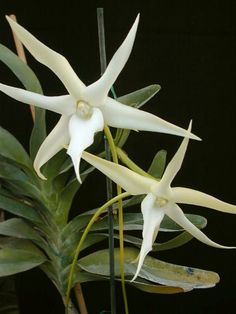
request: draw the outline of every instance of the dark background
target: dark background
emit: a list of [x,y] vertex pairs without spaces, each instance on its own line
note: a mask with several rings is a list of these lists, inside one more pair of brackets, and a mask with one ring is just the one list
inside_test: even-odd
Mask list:
[[[0,8],[0,39],[2,44],[14,49],[11,32],[3,15],[15,13],[20,23],[46,44],[66,57],[85,84],[93,83],[100,75],[97,34],[96,7],[103,6],[105,11],[106,42],[108,60],[112,56],[131,26],[138,12],[142,13],[133,52],[127,64],[115,84],[116,94],[121,95],[157,82],[163,87],[158,95],[145,106],[145,110],[152,112],[169,121],[183,127],[187,127],[189,120],[193,118],[193,132],[203,138],[202,142],[190,142],[183,167],[174,182],[175,186],[186,186],[198,189],[232,203],[236,203],[235,185],[236,167],[235,131],[236,71],[236,1],[170,1],[166,0],[144,1],[108,2],[96,2],[68,1],[61,3],[57,1],[2,1]],[[179,314],[192,313],[233,313],[235,304],[236,255],[234,250],[220,250],[209,247],[193,239],[188,245],[158,255],[163,260],[205,269],[214,270],[220,274],[222,280],[215,288],[206,290],[197,290],[181,295],[166,296],[146,294],[132,288],[127,288],[131,314],[136,313],[158,314],[165,313]],[[63,313],[58,295],[39,270],[34,270],[17,276],[17,285],[22,313]],[[168,150],[168,161],[173,155],[182,140],[174,136],[142,132],[132,134],[126,146],[130,156],[142,167],[147,169],[156,151],[163,148]],[[27,147],[29,135],[32,125],[28,107],[8,99],[5,95],[0,95],[1,107],[0,124],[9,130]],[[182,206],[186,211],[203,214],[208,220],[208,225],[204,232],[215,241],[225,245],[236,245],[236,217],[203,208]],[[109,292],[107,284],[91,283],[84,286],[89,313],[96,314],[108,308]],[[27,54],[28,61],[42,83],[46,95],[58,95],[65,93],[65,89],[55,75]],[[20,86],[18,82],[5,66],[0,65],[0,82]],[[105,189],[97,188],[93,197],[89,197],[88,208],[92,208],[97,205],[96,199]],[[117,294],[118,313],[122,313],[122,300],[119,290]],[[50,129],[58,118],[50,113],[48,114]],[[87,195],[83,195],[84,200],[80,201],[84,204]]]

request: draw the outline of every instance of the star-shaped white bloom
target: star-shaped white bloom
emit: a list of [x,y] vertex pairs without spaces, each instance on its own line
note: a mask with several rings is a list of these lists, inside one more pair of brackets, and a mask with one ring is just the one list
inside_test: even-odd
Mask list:
[[0,84],[0,90],[11,97],[26,104],[30,104],[62,114],[60,120],[42,144],[36,156],[34,163],[35,170],[41,178],[46,179],[41,173],[40,169],[48,160],[64,147],[68,146],[67,153],[71,156],[77,176],[80,182],[79,171],[79,166],[82,152],[93,143],[95,133],[104,129],[104,122],[111,127],[159,132],[172,134],[180,136],[186,136],[195,139],[200,139],[198,137],[183,129],[167,122],[149,113],[122,104],[107,96],[109,91],[129,58],[133,45],[139,20],[139,14],[124,41],[114,55],[102,77],[92,84],[86,87],[84,83],[77,76],[66,59],[58,53],[47,47],[16,22],[7,17],[8,22],[18,38],[35,58],[54,72],[62,82],[68,91],[68,95],[49,97],[21,89]]
[[[136,195],[147,194],[141,204],[141,208],[144,222],[142,234],[143,238],[137,270],[133,280],[137,277],[139,273],[145,258],[149,251],[151,251],[162,221],[164,214],[168,216],[187,231],[194,237],[204,243],[217,248],[232,248],[220,245],[209,239],[206,235],[187,219],[183,212],[177,203],[181,203],[206,207],[224,212],[236,214],[236,206],[226,203],[199,191],[187,188],[179,187],[171,187],[172,182],[177,173],[180,169],[185,155],[189,139],[185,138],[174,156],[168,165],[160,181],[140,175],[125,167],[102,159],[86,152],[82,153],[82,158],[98,169],[132,195]],[[188,130],[191,131],[191,122]]]

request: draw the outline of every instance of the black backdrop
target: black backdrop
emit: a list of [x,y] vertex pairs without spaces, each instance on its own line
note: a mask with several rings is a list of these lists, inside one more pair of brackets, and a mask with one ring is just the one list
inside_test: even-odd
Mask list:
[[[160,93],[145,106],[145,110],[152,112],[169,121],[183,127],[187,127],[189,120],[193,118],[193,131],[203,139],[202,143],[191,141],[183,167],[174,182],[176,186],[187,186],[201,190],[229,202],[236,203],[235,186],[236,167],[235,163],[236,151],[235,147],[236,55],[236,10],[235,1],[169,1],[159,0],[116,3],[71,1],[60,3],[56,1],[45,2],[11,1],[2,0],[0,10],[0,39],[2,44],[14,49],[10,31],[4,17],[5,14],[16,13],[19,22],[50,47],[66,56],[75,70],[83,81],[88,85],[100,76],[96,19],[96,6],[104,6],[106,34],[107,54],[110,58],[127,33],[137,13],[141,13],[140,23],[133,52],[126,66],[115,84],[116,94],[121,95],[154,83],[159,83],[162,87]],[[214,270],[221,274],[221,281],[215,288],[207,290],[196,290],[183,295],[165,296],[145,294],[131,288],[127,289],[130,302],[130,313],[174,313],[233,313],[231,309],[235,304],[236,256],[235,251],[213,249],[194,240],[181,248],[160,254],[160,259],[191,266]],[[22,313],[63,313],[58,295],[41,272],[34,270],[16,277]],[[140,166],[147,168],[157,150],[164,148],[168,150],[168,161],[176,150],[180,142],[179,137],[141,132],[132,134],[125,148],[130,155]],[[0,95],[1,107],[0,124],[11,131],[27,148],[29,134],[32,124],[28,106],[9,100],[5,95]],[[205,230],[206,234],[217,242],[227,245],[236,245],[236,217],[197,207],[183,207],[186,211],[204,214],[208,220],[208,225]],[[85,284],[85,292],[88,302],[89,313],[98,313],[108,308],[109,292],[107,284]],[[58,95],[65,92],[64,87],[52,73],[27,54],[28,61],[38,76],[47,95]],[[2,83],[20,85],[6,67],[0,64],[0,79]],[[89,209],[96,205],[95,198],[104,192],[103,188],[97,188],[94,197],[89,197],[88,203]],[[118,290],[117,294],[119,313],[122,313],[122,299]],[[50,128],[55,122],[57,117],[49,113],[48,117]],[[77,201],[84,206],[87,194]],[[96,184],[100,179],[92,178],[90,183]]]

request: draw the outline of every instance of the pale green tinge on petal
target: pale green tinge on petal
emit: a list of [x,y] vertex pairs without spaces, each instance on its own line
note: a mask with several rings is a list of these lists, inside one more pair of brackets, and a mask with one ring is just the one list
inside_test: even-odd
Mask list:
[[195,190],[187,188],[177,187],[173,188],[172,189],[173,201],[177,203],[181,203],[199,206],[205,207],[228,213],[236,214],[236,207],[235,205],[224,202],[214,197],[202,192]]
[[120,128],[136,130],[145,131],[149,131],[169,134],[176,135],[197,140],[200,140],[200,138],[186,130],[172,124],[150,113],[128,106],[124,105],[109,97],[107,97],[101,109],[103,113],[105,122],[110,126]]
[[17,36],[18,38],[25,46],[34,57],[35,59],[49,68],[55,73],[65,86],[71,95],[78,99],[79,99],[81,91],[85,86],[75,73],[69,63],[65,58],[65,57],[54,51],[41,42],[16,22],[7,16],[6,17],[13,31]]
[[73,162],[76,175],[79,182],[81,183],[81,179],[79,173],[79,168],[81,156],[82,152],[93,143],[95,133],[103,130],[104,126],[104,122],[103,117],[101,112],[98,108],[94,108],[92,116],[88,119],[82,118],[75,114],[71,117],[69,124],[69,128],[70,140],[69,146],[67,152],[71,157]]
[[91,154],[85,152],[82,154],[82,158],[99,170],[112,180],[119,185],[126,191],[133,195],[146,194],[150,192],[150,186],[154,184],[156,181],[150,178],[145,177],[136,173],[121,165],[116,164],[112,162],[105,160]]
[[[182,165],[183,160],[186,152],[189,141],[189,137],[185,137],[182,142],[179,148],[167,166],[165,171],[161,180],[162,184],[167,185],[165,186],[170,186],[171,183],[174,178],[180,169]],[[188,129],[189,133],[191,131],[192,123],[192,121],[191,120]]]
[[113,56],[104,73],[101,78],[94,83],[87,87],[85,92],[88,98],[88,101],[92,103],[93,105],[98,106],[102,105],[104,98],[108,93],[120,73],[125,65],[130,55],[134,42],[138,25],[139,19],[139,15],[138,15],[133,25],[125,39],[122,44]]
[[56,96],[46,96],[36,93],[19,88],[17,88],[6,85],[0,83],[0,90],[4,93],[16,100],[24,103],[52,111],[56,112],[56,113],[69,115],[73,113],[74,112],[76,108],[76,104],[74,100],[70,95]]
[[188,220],[179,206],[175,204],[174,204],[170,207],[166,207],[165,210],[165,214],[166,214],[173,220],[182,227],[194,237],[200,241],[210,246],[211,246],[218,248],[233,249],[236,247],[229,247],[221,245],[211,240],[200,230],[193,224]]
[[154,242],[160,227],[161,222],[164,216],[164,212],[163,209],[155,204],[156,198],[152,193],[149,193],[144,199],[141,204],[141,208],[143,216],[143,240],[139,256],[139,259],[137,269],[135,274],[132,280],[133,281],[136,279],[139,273],[144,262],[144,260],[147,254],[152,250],[152,246]]
[[40,147],[35,158],[34,163],[34,167],[39,177],[43,179],[46,179],[40,171],[40,168],[50,159],[57,153],[67,145],[68,145],[69,139],[68,127],[69,119],[67,116],[62,116],[57,124],[51,132],[46,138]]

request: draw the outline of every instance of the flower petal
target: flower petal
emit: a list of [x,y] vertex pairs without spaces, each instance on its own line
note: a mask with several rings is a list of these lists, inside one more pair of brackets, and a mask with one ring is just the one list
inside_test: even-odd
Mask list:
[[107,97],[101,109],[103,113],[104,119],[109,126],[120,128],[146,131],[148,131],[164,133],[176,135],[190,138],[200,140],[200,138],[186,130],[172,124],[150,113],[122,104],[115,100],[109,97]]
[[193,205],[201,206],[217,210],[223,212],[236,214],[236,206],[222,201],[214,197],[202,192],[188,188],[176,187],[177,188],[172,188],[173,201],[177,203],[181,203]]
[[103,116],[101,112],[98,108],[94,108],[92,116],[88,119],[81,118],[75,113],[71,118],[69,124],[69,131],[71,139],[69,145],[67,152],[71,157],[73,162],[77,178],[80,183],[81,181],[79,173],[79,168],[81,156],[82,152],[93,143],[94,139],[94,134],[99,131],[103,130],[104,124]]
[[[180,169],[184,158],[189,141],[189,137],[185,137],[182,142],[179,148],[172,159],[167,166],[165,171],[161,180],[161,183],[164,185],[169,186],[176,175]],[[192,131],[191,130],[192,125],[192,121],[191,120],[188,128],[188,132]]]
[[76,108],[76,104],[74,100],[70,95],[57,96],[51,97],[53,96],[46,96],[36,93],[19,88],[17,88],[6,85],[0,83],[0,90],[9,96],[16,100],[27,104],[46,109],[56,112],[56,113],[69,115],[73,113],[74,112]]
[[212,246],[218,248],[225,248],[232,249],[236,247],[231,247],[223,246],[211,240],[200,230],[193,224],[188,220],[179,206],[175,204],[172,205],[165,208],[165,214],[166,214],[173,220],[182,227],[194,237],[200,241],[210,246]]
[[49,68],[54,72],[63,83],[71,95],[72,95],[79,100],[81,91],[85,86],[81,80],[77,76],[68,62],[65,57],[54,51],[45,45],[36,38],[25,29],[16,22],[7,16],[6,17],[13,31],[17,36],[18,38],[25,46],[34,57],[35,59]]
[[40,169],[46,162],[67,145],[69,141],[69,137],[68,128],[69,118],[66,116],[62,116],[57,124],[51,132],[46,138],[40,147],[35,158],[34,163],[34,167],[39,177],[43,178],[41,179],[46,179],[40,171]]
[[125,65],[130,55],[133,45],[135,38],[136,33],[139,20],[139,13],[133,25],[125,39],[122,44],[113,56],[104,73],[101,78],[94,83],[87,87],[85,92],[88,98],[88,102],[91,102],[94,106],[98,106],[102,105],[104,98],[108,93],[115,81]]
[[82,154],[82,158],[99,170],[112,180],[119,185],[126,191],[133,195],[146,194],[150,192],[150,188],[156,181],[150,178],[148,178],[138,174],[131,170],[125,167],[103,159],[91,154],[85,152]]
[[136,279],[140,271],[143,264],[145,258],[148,253],[152,250],[152,246],[154,242],[160,227],[161,222],[164,216],[164,213],[163,208],[160,207],[155,204],[156,197],[151,193],[149,193],[144,199],[141,204],[141,208],[143,216],[144,223],[143,224],[143,240],[140,252],[137,270],[132,280],[133,281]]

